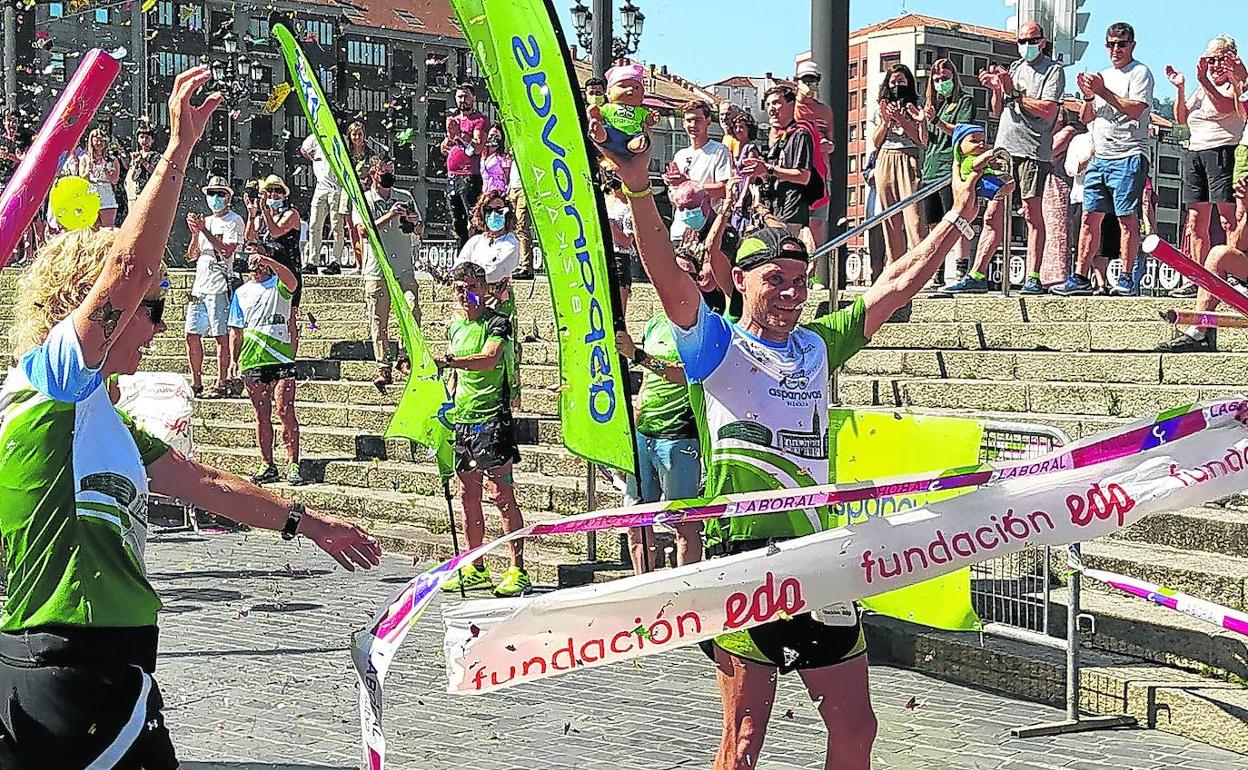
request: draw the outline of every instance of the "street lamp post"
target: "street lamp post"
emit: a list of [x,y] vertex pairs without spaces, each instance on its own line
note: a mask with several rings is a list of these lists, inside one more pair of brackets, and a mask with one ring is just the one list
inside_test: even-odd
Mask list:
[[620,10],[623,38],[615,38],[613,30],[613,12],[611,0],[593,0],[593,10],[585,6],[582,0],[578,0],[571,10],[573,25],[579,44],[591,53],[593,74],[602,78],[612,63],[636,53],[644,27],[645,15],[631,0],[626,0]]
[[239,53],[238,39],[232,32],[228,32],[220,38],[226,60],[214,59],[211,63],[212,76],[217,88],[222,94],[226,108],[226,180],[232,184],[234,172],[233,137],[234,112],[248,97],[253,80],[263,76],[263,73],[252,67],[252,63],[245,53]]

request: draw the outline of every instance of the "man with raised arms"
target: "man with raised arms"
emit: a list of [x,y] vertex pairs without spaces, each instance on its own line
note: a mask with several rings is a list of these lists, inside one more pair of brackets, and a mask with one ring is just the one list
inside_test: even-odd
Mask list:
[[[889,265],[869,290],[847,307],[804,324],[798,323],[807,297],[807,247],[785,228],[766,228],[743,237],[731,271],[734,288],[744,296],[743,314],[735,324],[708,310],[694,281],[680,268],[649,188],[649,152],[627,157],[612,155],[632,209],[638,250],[671,324],[702,425],[703,456],[708,458],[706,495],[821,484],[828,481],[828,375],[863,347],[888,318],[924,287],[958,238],[968,237],[979,206],[975,193],[978,174],[963,180],[954,175],[952,209],[917,247]],[[864,636],[855,612],[850,607],[832,607],[720,636],[705,648],[716,664],[725,723],[714,770],[753,770],[757,767],[774,698],[776,673],[798,670],[828,729],[826,769],[867,769],[877,726],[870,702]],[[832,517],[826,509],[809,509],[712,521],[706,532],[710,554],[733,554],[829,528]]]

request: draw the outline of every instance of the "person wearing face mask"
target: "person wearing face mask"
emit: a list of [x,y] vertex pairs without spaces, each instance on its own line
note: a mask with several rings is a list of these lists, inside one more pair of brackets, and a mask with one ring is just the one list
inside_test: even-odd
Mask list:
[[[924,150],[921,185],[926,186],[936,182],[948,175],[954,159],[953,132],[958,124],[972,124],[977,122],[977,110],[972,95],[962,88],[959,74],[950,59],[943,58],[935,61],[930,67],[925,101],[924,116],[927,127],[928,141]],[[936,224],[952,207],[952,191],[947,186],[940,193],[928,196],[924,201],[925,219],[929,226]],[[958,241],[946,259],[943,275],[951,277],[966,266],[965,241]]]
[[508,190],[512,163],[512,159],[506,150],[502,128],[498,125],[493,125],[489,129],[481,162],[483,192],[499,191],[505,194]]
[[[245,224],[241,216],[230,209],[232,190],[224,178],[214,175],[202,189],[210,213],[206,217],[188,212],[186,220],[191,236],[186,255],[187,261],[194,264],[196,272],[186,312],[185,331],[193,391],[199,397],[218,398],[227,393],[231,364],[230,348],[228,342],[228,319],[230,307],[230,281],[234,255],[243,239]],[[203,339],[206,335],[215,339],[217,347],[217,379],[214,387],[206,392],[202,384],[203,356]]]
[[[708,134],[713,115],[711,107],[704,101],[691,100],[682,105],[683,127],[691,145],[678,151],[664,176],[665,183],[672,188],[688,183],[704,194],[713,203],[724,198],[725,184],[733,171],[733,159],[729,150],[720,142],[710,139]],[[699,230],[705,222],[705,212],[699,207],[694,210],[675,210],[669,236],[673,242],[680,242],[688,229]]]
[[[370,209],[385,253],[384,258],[412,310],[414,319],[419,324],[421,315],[417,297],[417,282],[413,258],[418,238],[423,234],[424,225],[422,215],[412,195],[408,190],[395,188],[395,165],[391,159],[374,156],[370,162],[369,174],[372,184],[364,197]],[[380,388],[392,383],[388,328],[392,306],[380,261],[368,241],[358,213],[353,218],[364,249],[361,272],[364,282],[365,303],[378,371],[374,384]]]
[[[922,110],[917,106],[918,97],[913,74],[907,65],[896,63],[889,67],[880,86],[873,141],[876,150],[875,185],[881,206],[887,208],[917,191],[921,181],[922,148],[927,145],[927,130]],[[891,264],[925,237],[928,228],[917,204],[885,220],[886,261]]]
[[[1001,120],[994,148],[1006,150],[1013,159],[1010,174],[1016,181],[1015,192],[1022,204],[1027,225],[1026,277],[1021,294],[1043,294],[1045,289],[1041,282],[1040,267],[1047,239],[1043,218],[1043,194],[1052,163],[1053,141],[1066,82],[1063,67],[1045,52],[1052,49],[1041,26],[1030,20],[1018,28],[1018,49],[1020,57],[1005,70],[995,65],[979,75],[981,83],[991,91],[991,112]],[[979,241],[975,267],[960,281],[948,289],[952,292],[981,293],[987,291],[986,270],[1002,238],[1007,209],[1013,210],[1013,197],[1004,201],[995,199],[986,207],[984,232]],[[1004,271],[1008,275],[1008,259]]]
[[272,257],[292,271],[296,278],[296,287],[293,293],[292,302],[293,311],[289,315],[292,350],[297,351],[299,332],[297,320],[302,294],[303,280],[299,262],[299,238],[302,221],[298,211],[288,205],[289,188],[281,177],[271,174],[259,184],[259,198],[248,200],[248,217],[244,234],[244,242],[249,244],[262,241],[275,244]]
[[130,166],[125,179],[125,188],[129,207],[132,206],[154,171],[160,155],[152,149],[154,138],[151,126],[146,123],[141,123],[137,132],[138,149],[131,154],[130,161]]

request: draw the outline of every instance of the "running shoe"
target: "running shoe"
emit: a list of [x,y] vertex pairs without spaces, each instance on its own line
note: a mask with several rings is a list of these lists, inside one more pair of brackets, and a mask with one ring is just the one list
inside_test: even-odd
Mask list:
[[513,566],[504,573],[493,592],[495,596],[500,598],[521,596],[530,592],[532,588],[530,579],[526,571],[518,567]]
[[1170,290],[1169,295],[1172,298],[1195,298],[1198,293],[1198,288],[1194,283],[1189,283],[1179,288],[1171,291]]
[[1207,332],[1204,338],[1197,340],[1185,332],[1180,332],[1176,337],[1157,346],[1157,350],[1161,352],[1177,353],[1196,352],[1213,352],[1215,348],[1212,342],[1213,335]]
[[944,288],[943,292],[947,293],[980,294],[985,293],[989,290],[986,278],[976,278],[968,274],[958,281]]
[[305,275],[318,275],[318,266],[310,261],[303,264],[301,272]]
[[441,586],[444,592],[460,592],[461,582],[464,591],[488,589],[493,587],[492,577],[488,569],[483,567],[479,568],[474,565],[470,564],[459,569],[459,574]]
[[1139,289],[1131,278],[1125,275],[1121,275],[1110,289],[1111,296],[1139,296]]
[[301,475],[300,464],[296,462],[289,463],[287,474],[287,483],[297,486],[307,483],[307,480]]
[[1054,287],[1050,290],[1052,294],[1059,296],[1091,296],[1094,292],[1090,279],[1073,273],[1061,286]]
[[280,480],[280,474],[275,464],[271,463],[267,463],[262,466],[260,471],[251,477],[252,482],[261,485],[263,484],[276,482]]
[[1020,294],[1027,295],[1044,295],[1046,291],[1039,279],[1033,276],[1028,278],[1020,290]]

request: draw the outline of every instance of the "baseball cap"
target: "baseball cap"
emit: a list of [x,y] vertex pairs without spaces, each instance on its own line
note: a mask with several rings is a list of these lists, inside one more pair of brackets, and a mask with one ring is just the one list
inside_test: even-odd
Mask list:
[[795,76],[799,79],[806,76],[822,77],[817,64],[813,59],[803,60],[797,67]]
[[758,230],[743,238],[737,248],[735,265],[743,270],[750,270],[778,259],[786,258],[808,262],[809,256],[805,243],[782,227],[771,227]]

